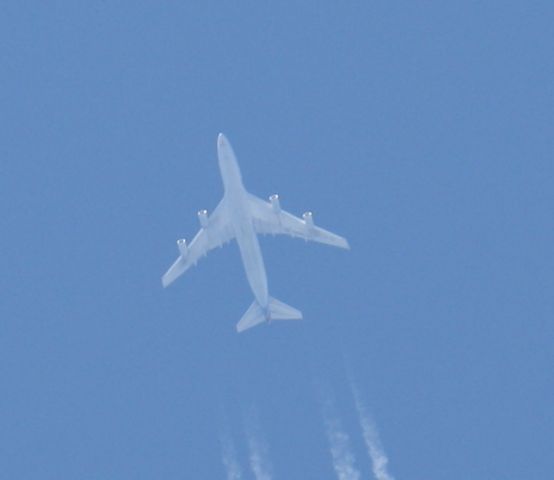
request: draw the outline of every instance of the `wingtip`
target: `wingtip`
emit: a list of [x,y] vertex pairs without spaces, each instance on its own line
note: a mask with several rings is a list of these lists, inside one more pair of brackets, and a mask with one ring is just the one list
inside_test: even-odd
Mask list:
[[349,243],[347,239],[346,238],[342,238],[342,244],[339,246],[346,250],[350,250],[351,248]]

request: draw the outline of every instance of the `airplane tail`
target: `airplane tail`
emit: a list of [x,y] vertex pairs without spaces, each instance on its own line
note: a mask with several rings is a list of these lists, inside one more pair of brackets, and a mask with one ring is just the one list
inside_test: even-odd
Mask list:
[[262,309],[256,300],[255,300],[237,324],[236,328],[239,333],[255,326],[265,321],[269,322],[275,320],[297,320],[302,319],[302,313],[298,310],[274,298],[270,297],[268,306],[266,310]]

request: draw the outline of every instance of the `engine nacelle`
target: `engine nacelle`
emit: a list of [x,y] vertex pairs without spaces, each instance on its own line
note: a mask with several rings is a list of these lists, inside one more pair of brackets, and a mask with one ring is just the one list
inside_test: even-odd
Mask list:
[[312,212],[308,211],[303,214],[302,217],[307,227],[311,228],[314,227],[313,215]]
[[198,212],[198,217],[202,228],[203,228],[207,227],[208,223],[208,211],[204,209]]
[[188,247],[185,239],[179,239],[178,241],[177,239],[177,244],[179,252],[183,259],[187,257],[188,253]]
[[274,194],[269,197],[269,198],[274,213],[278,214],[282,211],[281,210],[279,199],[279,196],[276,194]]

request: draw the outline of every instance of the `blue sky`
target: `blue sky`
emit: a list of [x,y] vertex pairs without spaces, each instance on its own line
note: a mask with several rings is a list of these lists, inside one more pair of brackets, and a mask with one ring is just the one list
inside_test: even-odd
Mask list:
[[[548,478],[552,475],[553,401],[553,147],[554,7],[551,2],[304,2],[294,6],[270,2],[106,2],[4,2],[0,8],[1,69],[0,190],[2,197],[0,336],[0,477],[8,479],[135,479],[232,478],[222,459],[230,454],[243,473],[240,478],[337,479],[332,448],[352,467],[348,478],[373,478],[352,386],[364,413],[373,417],[394,479],[495,479]],[[353,250],[346,252],[282,237],[261,240],[272,295],[304,311],[304,322],[264,326],[237,336],[233,328],[252,300],[235,243],[212,253],[169,289],[161,289],[160,277],[177,255],[176,238],[192,238],[199,227],[195,211],[214,208],[223,192],[216,159],[216,136],[224,131],[234,146],[247,188],[262,197],[279,192],[283,208],[298,214],[311,208],[317,223],[349,238]],[[263,471],[252,471],[251,462],[257,454]]]

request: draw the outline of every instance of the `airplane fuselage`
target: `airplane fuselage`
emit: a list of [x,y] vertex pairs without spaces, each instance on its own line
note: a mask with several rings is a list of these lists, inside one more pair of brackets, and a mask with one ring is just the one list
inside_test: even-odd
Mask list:
[[220,134],[218,138],[218,160],[224,187],[224,195],[226,199],[227,211],[235,232],[235,236],[240,252],[248,281],[256,300],[263,311],[267,311],[269,300],[267,278],[263,259],[257,235],[255,231],[247,200],[248,193],[243,185],[240,170],[235,155],[231,146],[224,135]]

